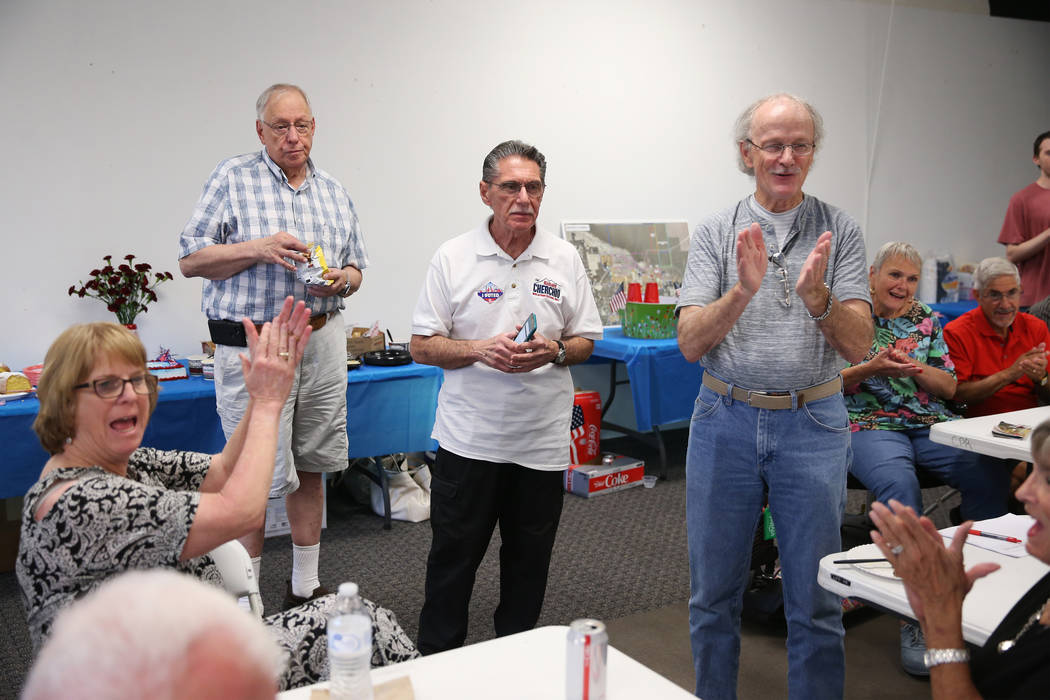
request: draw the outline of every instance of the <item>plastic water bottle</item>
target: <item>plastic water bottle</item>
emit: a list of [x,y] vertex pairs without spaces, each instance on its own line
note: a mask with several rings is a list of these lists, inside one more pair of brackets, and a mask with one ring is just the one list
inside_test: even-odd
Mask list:
[[370,674],[370,664],[372,648],[372,632],[371,619],[358,594],[357,583],[346,582],[339,586],[335,608],[327,624],[328,651],[330,666],[330,697],[334,700],[373,700],[373,689]]

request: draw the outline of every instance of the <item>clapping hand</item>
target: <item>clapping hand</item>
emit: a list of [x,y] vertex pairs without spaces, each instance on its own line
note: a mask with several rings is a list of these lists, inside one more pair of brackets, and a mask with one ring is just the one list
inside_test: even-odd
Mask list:
[[248,342],[249,354],[240,353],[245,384],[250,396],[257,401],[276,401],[283,404],[290,391],[298,365],[301,360],[312,330],[309,324],[310,314],[303,301],[294,304],[294,298],[290,296],[285,299],[281,312],[270,322],[265,323],[259,332],[248,318],[242,320]]
[[765,249],[761,227],[756,223],[752,223],[750,227],[738,233],[736,250],[738,279],[740,284],[752,297],[759,289],[768,267],[768,254]]
[[892,345],[881,349],[872,359],[867,361],[870,369],[875,375],[899,378],[914,376],[923,372],[922,365],[914,361],[906,354],[892,347]]
[[871,532],[872,540],[894,568],[894,573],[902,579],[911,606],[917,620],[925,627],[927,623],[925,618],[932,606],[936,606],[938,616],[960,613],[963,600],[976,580],[999,569],[999,565],[985,562],[964,570],[962,549],[973,522],[968,520],[957,528],[950,545],[946,546],[942,537],[930,519],[924,516],[919,517],[912,508],[891,499],[888,506],[878,502],[872,504],[871,517],[878,530]]
[[1047,373],[1047,356],[1045,343],[1041,343],[1022,354],[1014,361],[1013,366],[1017,374],[1018,379],[1023,375],[1027,376],[1034,382],[1039,383]]

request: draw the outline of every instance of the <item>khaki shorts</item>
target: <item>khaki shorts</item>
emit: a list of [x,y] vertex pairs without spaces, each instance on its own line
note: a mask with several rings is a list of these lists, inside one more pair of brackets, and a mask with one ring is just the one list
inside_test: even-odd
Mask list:
[[[334,472],[346,469],[348,451],[346,394],[347,382],[345,331],[341,316],[338,312],[333,314],[324,327],[312,334],[296,375],[289,397],[282,410],[274,475],[270,493],[271,498],[286,495],[298,489],[299,481],[296,471],[313,472]],[[217,345],[215,352],[215,382],[217,411],[227,440],[232,435],[248,404],[249,396],[245,388],[241,369],[240,354],[246,352],[246,348]]]

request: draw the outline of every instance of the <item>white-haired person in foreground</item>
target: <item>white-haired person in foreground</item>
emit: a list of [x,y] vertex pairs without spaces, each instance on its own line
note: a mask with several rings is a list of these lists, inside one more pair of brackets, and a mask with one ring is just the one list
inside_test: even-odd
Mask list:
[[42,647],[23,688],[23,700],[45,700],[76,697],[122,700],[192,698],[196,700],[274,698],[286,659],[275,639],[260,620],[244,612],[231,596],[188,575],[161,569],[125,573],[113,578],[59,614],[46,644]]

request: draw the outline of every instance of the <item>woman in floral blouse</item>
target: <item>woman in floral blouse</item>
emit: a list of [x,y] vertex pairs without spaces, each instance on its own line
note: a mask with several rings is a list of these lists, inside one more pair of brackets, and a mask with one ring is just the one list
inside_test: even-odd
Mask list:
[[1007,475],[985,471],[974,453],[930,441],[929,429],[932,424],[959,418],[944,403],[953,397],[957,383],[940,324],[930,307],[915,299],[922,261],[913,245],[892,241],[879,248],[869,272],[875,330],[873,345],[864,361],[842,370],[852,433],[853,461],[850,470],[882,504],[893,498],[921,513],[922,503],[917,471],[926,471],[962,492],[962,518],[978,520],[995,517],[1006,513],[1009,481]]

